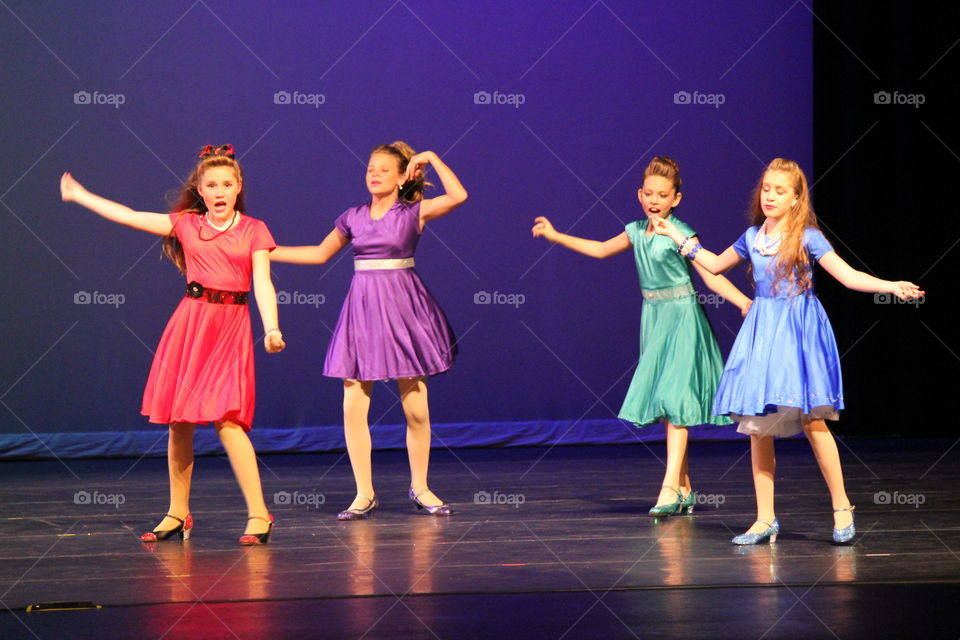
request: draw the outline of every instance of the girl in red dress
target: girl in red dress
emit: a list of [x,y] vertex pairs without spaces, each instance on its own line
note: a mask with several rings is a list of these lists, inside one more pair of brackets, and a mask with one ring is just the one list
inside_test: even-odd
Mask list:
[[244,215],[243,175],[230,144],[215,148],[208,145],[182,188],[171,214],[139,212],[91,193],[66,172],[61,179],[62,200],[82,205],[109,220],[164,237],[164,252],[186,276],[188,290],[169,321],[158,346],[144,393],[142,411],[152,423],[169,424],[168,463],[170,483],[170,507],[165,517],[152,531],[141,535],[142,542],[153,542],[174,536],[187,539],[194,523],[188,506],[193,464],[193,436],[196,423],[214,423],[246,502],[249,519],[240,544],[267,543],[273,521],[265,505],[255,453],[247,434],[252,424],[255,396],[251,324],[246,306],[251,277],[265,334],[264,342],[267,353],[277,353],[285,347],[277,320],[276,294],[270,276],[270,253],[276,245],[264,222]]

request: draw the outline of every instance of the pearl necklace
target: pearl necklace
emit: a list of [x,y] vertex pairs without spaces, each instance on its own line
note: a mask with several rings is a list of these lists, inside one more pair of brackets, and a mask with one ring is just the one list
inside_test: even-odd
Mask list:
[[779,233],[772,237],[767,236],[764,229],[764,225],[761,225],[758,230],[753,243],[753,247],[762,255],[768,256],[776,254],[779,250],[783,234]]

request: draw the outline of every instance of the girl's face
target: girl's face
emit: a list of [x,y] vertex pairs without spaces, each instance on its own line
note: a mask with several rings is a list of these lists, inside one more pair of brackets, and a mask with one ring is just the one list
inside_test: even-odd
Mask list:
[[203,173],[197,187],[208,211],[219,217],[229,216],[233,214],[237,198],[241,190],[242,185],[232,167],[224,166],[217,166],[206,169]]
[[788,172],[781,171],[767,171],[763,177],[759,194],[761,210],[767,218],[778,221],[788,214],[797,202],[797,195],[794,189],[793,179]]
[[400,170],[400,162],[397,157],[389,153],[376,153],[371,155],[368,164],[366,176],[366,185],[371,195],[383,197],[388,195],[392,192],[396,193],[403,182],[403,174]]
[[676,191],[672,180],[662,176],[651,175],[644,180],[643,185],[638,191],[638,198],[648,219],[656,216],[667,217],[672,209],[677,206],[682,198],[682,194]]

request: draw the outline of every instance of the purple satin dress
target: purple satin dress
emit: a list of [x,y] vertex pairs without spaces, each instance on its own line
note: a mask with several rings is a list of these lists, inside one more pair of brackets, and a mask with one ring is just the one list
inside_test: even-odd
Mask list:
[[[362,380],[380,380],[435,375],[452,367],[457,351],[455,336],[444,313],[413,268],[356,270],[325,358],[324,376]],[[412,258],[421,233],[419,222],[420,203],[409,204],[398,200],[380,220],[370,218],[370,204],[365,204],[348,209],[336,221],[336,228],[352,242],[355,261]]]

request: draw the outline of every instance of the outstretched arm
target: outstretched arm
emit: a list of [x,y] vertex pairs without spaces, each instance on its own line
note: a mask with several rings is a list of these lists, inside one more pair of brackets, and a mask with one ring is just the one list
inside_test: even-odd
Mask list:
[[415,178],[418,174],[422,174],[424,166],[428,163],[433,167],[437,174],[445,191],[444,195],[421,201],[420,212],[421,229],[426,222],[445,215],[464,202],[468,196],[467,192],[453,171],[431,150],[414,155],[408,162],[405,179],[410,180]]
[[694,262],[693,266],[700,276],[708,288],[722,298],[738,307],[742,316],[746,316],[753,301],[743,293],[724,276],[712,274],[704,267]]
[[535,221],[532,231],[534,237],[543,237],[550,241],[588,256],[596,258],[605,258],[623,252],[632,246],[626,231],[606,241],[595,241],[557,232],[550,221],[545,216],[538,216]]
[[286,347],[279,329],[276,294],[270,275],[270,250],[262,249],[253,252],[252,257],[254,292],[265,333],[264,340],[265,349],[269,353],[278,353]]
[[[719,275],[724,273],[741,262],[743,260],[732,246],[719,255],[701,247],[694,256],[694,263],[705,268],[710,274]],[[657,218],[651,221],[654,230],[657,234],[669,237],[679,246],[683,243],[685,237],[670,220],[662,218]],[[691,238],[690,245],[696,244],[695,238]]]
[[121,204],[96,195],[90,192],[74,179],[70,173],[63,173],[61,180],[61,192],[62,200],[66,202],[74,202],[93,211],[106,219],[140,230],[157,235],[164,236],[170,234],[172,227],[169,216],[165,214],[143,212],[139,212]]
[[323,264],[350,242],[336,227],[327,236],[320,245],[298,246],[278,246],[269,257],[272,262],[282,262],[300,264]]
[[830,251],[820,258],[819,263],[824,269],[845,287],[862,292],[890,293],[904,300],[919,297],[926,294],[917,285],[906,281],[889,281],[878,278],[853,268],[834,251]]

